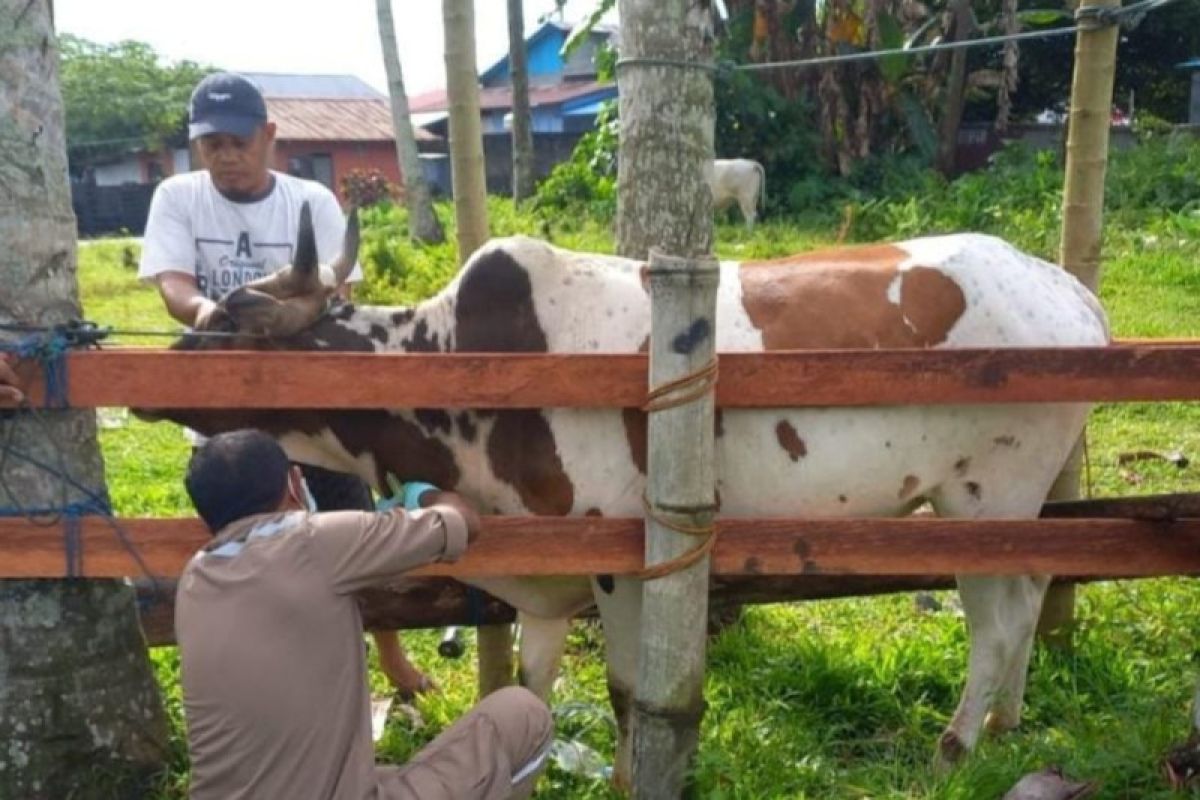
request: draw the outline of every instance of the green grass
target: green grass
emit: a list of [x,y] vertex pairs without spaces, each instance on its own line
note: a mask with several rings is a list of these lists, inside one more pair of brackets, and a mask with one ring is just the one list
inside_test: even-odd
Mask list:
[[[1070,655],[1038,648],[1033,659],[1025,722],[1017,733],[985,741],[961,768],[946,776],[936,776],[929,761],[935,739],[954,708],[965,672],[965,631],[948,593],[939,593],[946,611],[919,613],[909,595],[752,608],[710,645],[706,714],[696,775],[697,795],[708,798],[940,798],[951,800],[997,798],[1024,773],[1057,763],[1072,775],[1102,781],[1101,798],[1167,798],[1157,763],[1168,746],[1186,736],[1196,653],[1195,620],[1200,619],[1200,587],[1185,578],[1089,585],[1080,590],[1076,647]],[[1200,336],[1199,227],[1178,216],[1149,228],[1109,226],[1103,292],[1117,336]],[[1096,496],[1188,490],[1197,466],[1180,469],[1161,461],[1140,461],[1121,467],[1117,455],[1134,450],[1180,450],[1193,459],[1200,455],[1200,413],[1192,403],[1103,405],[1093,413],[1088,447],[1091,483]],[[175,425],[132,422],[101,432],[109,483],[117,511],[124,515],[174,515],[189,511],[179,483],[188,448]],[[555,698],[559,737],[581,741],[610,759],[614,738],[603,679],[602,638],[594,622],[575,626]],[[472,705],[474,689],[473,660],[447,661],[436,656],[437,631],[405,634],[414,658],[438,679],[443,692],[418,702],[421,724],[395,714],[378,749],[381,760],[401,762]],[[174,328],[153,291],[138,284],[122,260],[120,242],[82,247],[79,270],[87,315],[108,325]],[[739,225],[720,226],[717,251],[723,257],[768,257],[828,243],[835,234],[829,227],[772,221],[747,234]],[[174,726],[172,768],[157,797],[182,798],[187,784],[176,650],[160,647],[152,656]],[[538,789],[540,798],[615,798],[607,784],[552,767]],[[574,222],[550,229],[555,243],[579,249],[611,250],[609,233],[602,224]],[[533,222],[505,214],[503,204],[493,214],[499,232],[539,232]],[[371,685],[382,692],[386,681],[373,667]]]

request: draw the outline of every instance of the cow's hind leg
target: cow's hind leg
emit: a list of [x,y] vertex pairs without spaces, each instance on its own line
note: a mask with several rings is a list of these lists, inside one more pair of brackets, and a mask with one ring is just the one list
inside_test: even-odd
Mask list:
[[520,625],[519,656],[519,683],[545,701],[549,699],[554,682],[557,677],[571,622],[570,618],[546,618],[520,613],[518,617]]
[[[1049,578],[1042,576],[1011,576],[959,575],[958,584],[969,631],[970,651],[966,683],[953,718],[940,738],[936,758],[941,766],[956,762],[975,746],[991,711],[993,727],[1007,729],[1018,725],[1023,700],[1026,673],[1037,621]],[[1033,518],[1042,502],[1035,492],[1008,482],[1010,490],[1002,495],[998,490],[991,503],[983,502],[986,494],[978,481],[965,481],[954,489],[942,491],[931,497],[940,515],[950,517],[981,518]],[[1037,488],[1035,479],[1023,485]]]

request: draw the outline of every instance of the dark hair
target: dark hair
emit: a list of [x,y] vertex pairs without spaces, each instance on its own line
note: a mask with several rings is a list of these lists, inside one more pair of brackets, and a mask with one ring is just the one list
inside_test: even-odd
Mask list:
[[279,506],[287,487],[289,462],[283,450],[271,437],[257,430],[240,430],[217,435],[206,442],[193,456],[189,464],[185,480],[186,489],[198,513],[214,534],[232,522],[247,516],[273,511]]

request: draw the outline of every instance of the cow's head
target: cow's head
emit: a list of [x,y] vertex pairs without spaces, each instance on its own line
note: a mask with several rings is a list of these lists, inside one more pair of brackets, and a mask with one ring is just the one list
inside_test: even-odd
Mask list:
[[319,264],[309,204],[305,202],[302,206],[294,262],[276,272],[253,281],[230,293],[200,328],[204,330],[249,334],[254,336],[289,337],[307,329],[320,319],[338,290],[345,282],[357,259],[359,236],[357,211],[353,208],[349,214],[342,252],[329,266]]

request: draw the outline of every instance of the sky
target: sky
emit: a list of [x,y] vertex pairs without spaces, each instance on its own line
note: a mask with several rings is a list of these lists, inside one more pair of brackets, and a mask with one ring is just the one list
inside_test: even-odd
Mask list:
[[[133,38],[148,43],[169,61],[187,59],[234,71],[353,74],[385,93],[387,88],[377,27],[376,0],[168,0],[54,0],[56,29],[105,44]],[[411,96],[445,86],[441,3],[437,0],[392,0],[392,10],[407,93]],[[475,0],[477,62],[481,71],[507,53],[507,3],[503,0]],[[524,0],[526,37],[536,29],[539,19],[554,9],[554,0]],[[564,15],[566,22],[580,21],[594,9],[596,0],[567,0]]]

